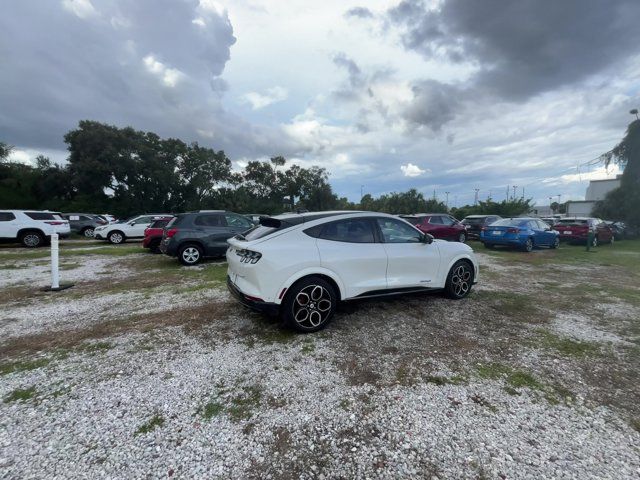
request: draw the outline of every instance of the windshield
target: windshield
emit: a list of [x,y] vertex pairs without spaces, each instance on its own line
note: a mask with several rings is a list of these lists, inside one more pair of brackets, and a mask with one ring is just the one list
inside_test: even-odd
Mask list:
[[402,216],[401,218],[405,220],[413,225],[415,225],[419,224],[420,221],[419,218],[415,217]]
[[464,224],[472,224],[470,225],[480,224],[484,222],[484,217],[476,218],[470,218],[468,217],[462,220],[463,225]]

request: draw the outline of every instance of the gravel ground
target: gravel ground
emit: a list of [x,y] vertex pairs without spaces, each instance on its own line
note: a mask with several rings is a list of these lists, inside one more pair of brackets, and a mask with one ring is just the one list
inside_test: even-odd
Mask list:
[[[426,478],[532,478],[619,479],[640,477],[640,413],[637,382],[639,305],[604,293],[587,301],[580,291],[582,267],[525,266],[538,283],[516,281],[523,272],[494,254],[480,256],[484,276],[480,288],[470,298],[455,303],[434,295],[345,304],[328,330],[311,335],[297,335],[281,329],[276,322],[243,309],[230,299],[220,283],[208,282],[202,289],[190,290],[206,273],[223,267],[211,262],[198,270],[175,269],[166,274],[167,257],[153,256],[102,257],[86,254],[66,259],[80,264],[69,273],[104,269],[100,282],[81,283],[61,296],[34,295],[31,287],[12,283],[15,292],[0,301],[0,374],[0,476],[4,478]],[[38,260],[20,260],[22,279],[40,275]],[[541,289],[563,278],[564,289],[545,290],[544,302],[539,302]],[[112,291],[128,275],[134,279],[119,286],[127,291]]]

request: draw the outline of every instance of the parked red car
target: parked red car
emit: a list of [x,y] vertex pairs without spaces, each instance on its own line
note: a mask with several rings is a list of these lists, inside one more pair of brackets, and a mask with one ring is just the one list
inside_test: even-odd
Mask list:
[[400,215],[400,217],[406,220],[423,232],[431,234],[435,238],[459,241],[460,242],[465,242],[468,236],[466,226],[451,216],[446,214],[431,214],[423,213],[411,215]]
[[155,219],[144,231],[143,247],[149,249],[153,253],[159,253],[161,249],[159,249],[163,234],[163,229],[173,217],[161,217]]
[[614,235],[613,231],[609,225],[599,218],[585,217],[578,217],[574,218],[561,218],[552,228],[560,233],[560,239],[563,241],[586,244],[587,242],[589,230],[594,231],[594,238],[591,246],[596,246],[600,243],[613,243],[614,239]]

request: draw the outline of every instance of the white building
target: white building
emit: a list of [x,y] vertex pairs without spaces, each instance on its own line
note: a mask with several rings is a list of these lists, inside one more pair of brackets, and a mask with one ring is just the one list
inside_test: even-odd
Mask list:
[[622,175],[617,175],[616,179],[591,180],[587,188],[584,201],[570,201],[567,205],[567,216],[590,216],[593,208],[597,201],[601,201],[605,198],[606,194],[620,186],[621,179]]

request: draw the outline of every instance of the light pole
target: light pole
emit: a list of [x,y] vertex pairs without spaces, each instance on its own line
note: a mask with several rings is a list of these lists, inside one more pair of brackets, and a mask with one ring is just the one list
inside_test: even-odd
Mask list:
[[480,189],[476,188],[477,189],[473,189],[475,190],[474,205],[477,205],[478,201],[478,194]]
[[450,192],[446,191],[448,192],[445,192],[446,196],[446,208],[448,212],[449,210],[448,204],[448,200],[449,194]]
[[516,193],[517,185],[514,185],[512,186],[513,190],[513,199],[514,201],[516,197]]

